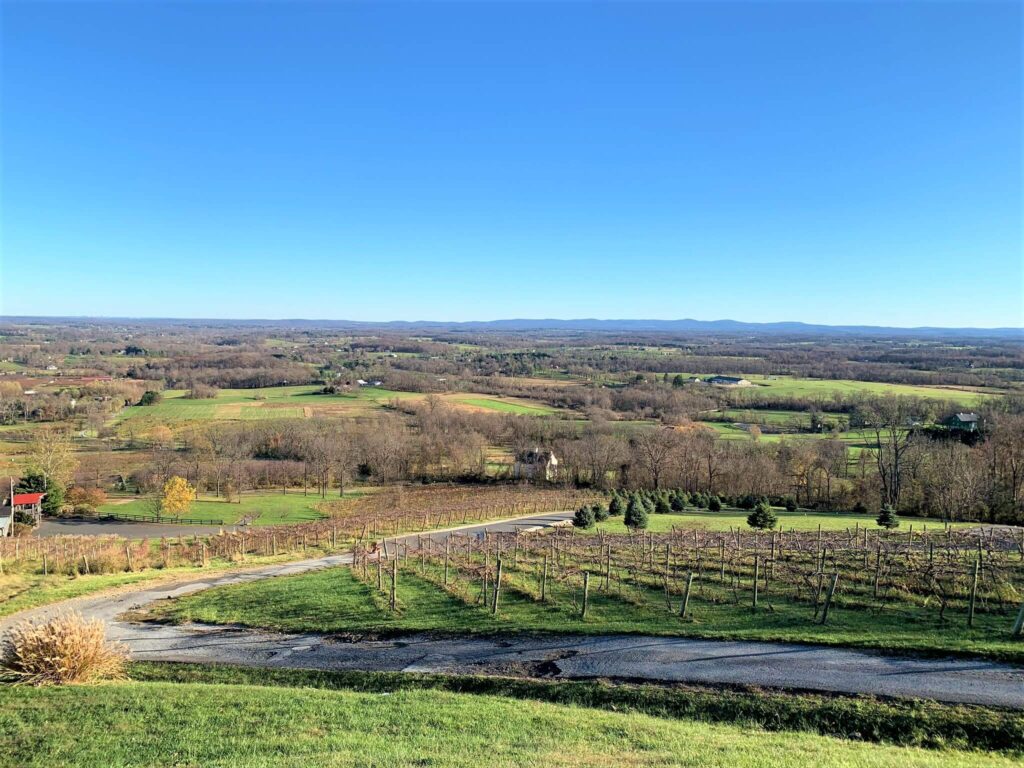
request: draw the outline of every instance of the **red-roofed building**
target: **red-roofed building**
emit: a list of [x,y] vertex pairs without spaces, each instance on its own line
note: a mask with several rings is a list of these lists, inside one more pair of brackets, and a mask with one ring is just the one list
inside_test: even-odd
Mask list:
[[14,513],[30,514],[34,516],[38,525],[42,512],[42,502],[47,494],[41,492],[20,494],[11,492],[4,499],[3,506],[0,510],[0,536],[11,535],[13,531]]
[[13,505],[16,511],[23,509],[33,508],[41,503],[46,494],[44,493],[24,493],[20,494],[15,494],[13,498]]

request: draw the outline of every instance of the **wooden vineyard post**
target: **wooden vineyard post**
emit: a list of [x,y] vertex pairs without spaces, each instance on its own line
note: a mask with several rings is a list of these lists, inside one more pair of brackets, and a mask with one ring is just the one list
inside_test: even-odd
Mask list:
[[980,559],[976,559],[974,563],[971,590],[969,599],[968,616],[967,623],[968,627],[973,627],[974,621],[976,600],[979,578]]
[[207,546],[206,542],[204,541],[201,546],[202,558],[202,567],[207,567],[208,563],[208,559]]
[[392,574],[389,605],[391,612],[395,612],[397,607],[397,592],[398,570],[399,562],[396,552],[396,556],[392,563]]
[[446,586],[449,582],[449,573],[450,551],[450,536],[447,536],[445,542],[445,549],[444,572],[444,583]]
[[548,557],[545,553],[542,558],[542,571],[541,575],[540,598],[542,602],[546,602],[546,587],[548,572]]
[[821,624],[824,625],[827,623],[829,612],[833,599],[839,577],[838,570],[833,576],[826,597],[825,603],[822,611]]
[[879,590],[880,573],[881,563],[881,542],[879,541],[877,545],[875,569],[873,583],[873,598],[877,599]]
[[1021,637],[1024,632],[1024,603],[1023,601],[1015,621],[1011,634],[1012,637]]
[[725,543],[724,536],[720,542],[720,581],[724,583],[725,579]]
[[690,597],[692,584],[694,577],[694,572],[688,572],[686,581],[683,598],[679,614],[680,618],[685,618],[688,610],[688,605]]
[[382,562],[378,557],[377,564],[377,588],[378,592],[383,592],[383,569]]
[[585,619],[587,615],[589,603],[589,572],[585,571],[583,575],[583,593],[581,613],[581,619]]
[[605,578],[604,591],[609,592],[610,590],[611,560],[611,543],[606,546]]
[[496,563],[496,572],[494,586],[494,591],[491,609],[492,615],[496,615],[498,608],[502,577],[502,559],[498,556]]
[[131,552],[130,544],[126,543],[125,546],[126,559],[127,569],[130,573],[134,571]]
[[752,611],[756,611],[758,604],[759,582],[760,560],[759,556],[755,554],[754,563],[753,590]]

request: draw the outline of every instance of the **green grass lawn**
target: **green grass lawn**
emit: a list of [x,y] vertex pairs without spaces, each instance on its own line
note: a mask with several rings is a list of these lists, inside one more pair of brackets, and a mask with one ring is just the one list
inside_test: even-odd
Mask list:
[[239,768],[329,766],[436,766],[440,768],[491,766],[696,766],[732,768],[751,766],[902,766],[906,768],[1018,765],[1007,755],[874,745],[803,733],[769,733],[752,726],[713,724],[491,696],[428,690],[401,690],[376,693],[231,684],[123,682],[100,685],[47,688],[0,687],[0,732],[5,736],[0,765],[21,768],[73,765],[79,768],[127,768],[131,766],[202,766],[206,768]]
[[[300,491],[291,490],[288,494],[270,493],[243,495],[237,502],[227,502],[222,499],[199,499],[193,503],[188,513],[181,517],[204,520],[222,520],[225,525],[234,524],[246,517],[256,516],[251,523],[257,525],[273,525],[306,522],[324,518],[323,514],[315,509],[314,505],[324,500],[313,494],[304,497]],[[116,500],[100,506],[100,512],[116,514],[151,515],[155,512],[151,500],[135,498],[122,503]]]
[[460,634],[501,634],[521,632],[600,634],[644,634],[725,639],[823,643],[898,651],[943,652],[1024,660],[1024,644],[1008,635],[1014,617],[988,613],[978,615],[973,630],[965,628],[961,609],[951,610],[943,624],[935,611],[896,598],[883,611],[869,610],[838,593],[827,627],[816,623],[809,606],[763,592],[760,610],[753,614],[746,594],[735,604],[732,591],[708,572],[691,597],[689,616],[685,620],[678,617],[678,598],[671,613],[660,590],[626,588],[626,595],[601,592],[593,580],[587,619],[579,618],[580,593],[578,580],[558,583],[552,577],[548,583],[548,602],[539,602],[537,574],[507,569],[498,615],[494,615],[475,601],[480,592],[479,582],[453,578],[454,592],[441,589],[438,569],[428,567],[427,578],[420,577],[411,563],[399,572],[399,611],[388,611],[386,598],[343,567],[263,582],[212,589],[155,606],[150,615],[167,620],[247,625],[285,631],[394,635],[426,631]]
[[[654,532],[668,532],[673,528],[698,527],[710,530],[726,530],[739,527],[744,530],[750,530],[746,521],[749,511],[731,508],[725,508],[718,512],[694,509],[682,513],[654,514],[648,516],[648,530]],[[850,513],[801,511],[791,512],[776,508],[774,511],[783,530],[816,530],[820,524],[822,530],[829,531],[863,528],[877,529],[875,515]],[[943,521],[929,518],[901,518],[901,530],[907,530],[911,524],[915,530],[933,529],[943,530]],[[598,524],[589,531],[576,530],[580,534],[594,533],[602,531],[609,533],[627,533],[622,516]],[[950,527],[970,527],[978,524],[973,523],[953,522]]]

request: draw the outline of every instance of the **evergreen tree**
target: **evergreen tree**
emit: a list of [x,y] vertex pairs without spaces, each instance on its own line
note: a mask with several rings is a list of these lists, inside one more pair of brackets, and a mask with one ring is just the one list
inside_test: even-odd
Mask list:
[[636,495],[630,499],[625,512],[624,524],[631,530],[634,531],[646,529],[648,524],[648,513],[645,505]]
[[795,499],[791,497],[787,497],[785,501],[785,509],[790,512],[794,512],[799,508]]
[[683,512],[689,500],[688,495],[683,491],[678,490],[672,495],[670,504],[673,511],[678,512]]
[[875,520],[879,526],[889,530],[899,527],[900,521],[894,508],[891,505],[887,504],[882,507],[881,512]]
[[774,529],[777,524],[777,518],[770,505],[765,501],[760,501],[747,518],[748,527],[764,530],[767,529]]
[[713,512],[717,512],[721,511],[722,507],[721,501],[717,495],[715,495],[710,497],[707,506],[709,510]]
[[41,505],[42,512],[47,515],[60,515],[65,499],[65,490],[63,486],[55,482],[51,482],[45,492]]
[[578,528],[585,529],[592,528],[595,524],[595,515],[593,509],[587,505],[582,505],[575,513],[573,520],[573,525]]
[[592,508],[596,522],[603,522],[607,520],[609,516],[608,508],[601,504],[595,503]]
[[666,494],[660,494],[655,501],[655,512],[658,514],[669,514],[672,510],[669,500]]

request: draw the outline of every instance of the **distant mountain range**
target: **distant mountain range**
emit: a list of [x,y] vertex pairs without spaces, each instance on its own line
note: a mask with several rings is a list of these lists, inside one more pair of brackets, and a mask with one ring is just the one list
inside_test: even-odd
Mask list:
[[0,316],[0,322],[10,323],[127,324],[159,324],[212,327],[273,327],[408,331],[415,330],[484,332],[574,331],[578,332],[719,333],[736,334],[893,336],[923,338],[948,337],[1001,338],[1024,340],[1024,328],[966,328],[920,327],[906,328],[882,326],[810,324],[796,321],[763,323],[745,322],[725,319],[710,321],[691,319],[667,320],[645,319],[508,319],[488,321],[368,321],[289,319],[237,319],[85,317]]

